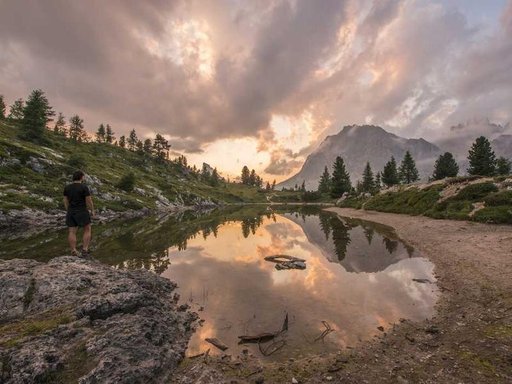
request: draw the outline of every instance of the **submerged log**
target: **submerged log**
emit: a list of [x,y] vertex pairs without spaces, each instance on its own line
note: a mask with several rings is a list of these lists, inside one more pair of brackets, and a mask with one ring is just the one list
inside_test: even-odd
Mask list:
[[222,342],[216,338],[207,338],[204,340],[213,345],[222,351],[224,351],[228,349],[229,347]]
[[295,262],[303,262],[307,261],[305,259],[301,259],[293,256],[285,255],[271,255],[273,256],[268,256],[264,258],[267,262],[268,261],[276,263],[281,263],[290,261]]

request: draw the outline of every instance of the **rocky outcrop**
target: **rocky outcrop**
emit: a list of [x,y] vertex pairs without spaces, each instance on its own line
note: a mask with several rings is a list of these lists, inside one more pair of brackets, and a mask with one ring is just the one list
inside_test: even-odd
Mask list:
[[146,270],[128,271],[117,270],[98,262],[66,256],[53,259],[47,264],[29,260],[17,259],[5,261],[0,260],[0,383],[64,382],[93,383],[158,383],[166,381],[183,358],[196,315],[187,311],[187,306],[177,306],[178,295],[174,292],[175,284]]

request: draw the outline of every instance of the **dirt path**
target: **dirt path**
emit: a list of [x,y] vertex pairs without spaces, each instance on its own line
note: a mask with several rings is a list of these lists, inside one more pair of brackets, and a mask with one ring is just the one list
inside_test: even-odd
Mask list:
[[291,383],[293,377],[300,383],[461,383],[512,383],[512,227],[478,224],[461,221],[437,220],[420,217],[336,208],[328,210],[344,216],[377,222],[394,227],[401,238],[412,245],[435,264],[436,279],[442,292],[434,319],[419,323],[404,321],[378,339],[364,344],[356,349],[342,351],[338,354],[259,367],[257,360],[234,357],[187,363],[174,379],[172,383]]

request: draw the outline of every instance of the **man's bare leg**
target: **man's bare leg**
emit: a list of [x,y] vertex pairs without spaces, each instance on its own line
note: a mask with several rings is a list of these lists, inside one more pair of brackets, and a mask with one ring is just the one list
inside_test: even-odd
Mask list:
[[91,239],[91,224],[88,224],[84,226],[83,241],[83,250],[87,252],[89,250],[89,246]]
[[76,245],[77,241],[76,237],[77,231],[77,227],[69,227],[68,236],[68,241],[72,252],[77,253]]

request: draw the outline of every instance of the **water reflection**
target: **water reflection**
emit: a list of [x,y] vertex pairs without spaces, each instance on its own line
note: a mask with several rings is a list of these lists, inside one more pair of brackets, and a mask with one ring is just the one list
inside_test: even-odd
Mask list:
[[[432,264],[415,254],[413,249],[399,240],[390,228],[362,221],[347,219],[310,207],[292,211],[288,208],[270,208],[260,206],[244,208],[233,207],[205,214],[188,212],[181,215],[134,220],[95,227],[95,258],[120,268],[145,268],[176,281],[183,301],[191,304],[205,321],[190,342],[188,353],[193,355],[214,347],[205,343],[205,338],[216,337],[229,346],[228,353],[234,354],[247,347],[259,356],[258,346],[238,346],[238,336],[277,331],[281,328],[285,314],[289,313],[289,329],[285,336],[286,347],[268,359],[277,359],[332,351],[378,334],[377,326],[387,327],[400,318],[419,320],[431,316],[436,298],[434,285],[415,283],[412,278],[426,278],[432,280]],[[64,252],[65,231],[42,234],[24,241],[3,239],[0,258],[25,257],[45,260]],[[276,270],[274,263],[265,261],[264,257],[278,254],[290,255],[306,260],[306,270]],[[313,341],[326,329],[321,321],[325,321],[335,330],[322,341]]]

